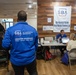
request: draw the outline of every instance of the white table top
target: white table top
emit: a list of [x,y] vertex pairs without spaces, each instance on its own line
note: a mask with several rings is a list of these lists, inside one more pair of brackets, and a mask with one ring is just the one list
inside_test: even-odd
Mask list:
[[43,43],[40,45],[45,46],[66,46],[66,44],[55,42],[57,41],[53,41],[48,43]]

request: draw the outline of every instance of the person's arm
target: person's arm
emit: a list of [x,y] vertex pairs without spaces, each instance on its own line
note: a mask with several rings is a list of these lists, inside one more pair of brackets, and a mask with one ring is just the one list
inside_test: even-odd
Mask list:
[[2,41],[2,47],[6,48],[7,49],[10,47],[11,41],[10,35],[8,30],[7,30]]
[[58,41],[59,39],[59,42],[61,38],[61,34],[57,34],[56,37],[56,41]]
[[58,38],[58,33],[56,36],[56,41]]
[[35,44],[35,50],[37,50],[38,46],[38,33],[36,33]]
[[67,45],[66,49],[67,47],[67,51],[70,51],[71,49],[70,42],[68,42]]
[[63,37],[67,37],[67,35],[65,33]]

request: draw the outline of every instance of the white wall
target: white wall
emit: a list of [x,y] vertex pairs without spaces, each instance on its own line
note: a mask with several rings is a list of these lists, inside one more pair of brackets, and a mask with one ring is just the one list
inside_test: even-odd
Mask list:
[[[27,18],[27,20],[28,24],[29,24],[37,30],[37,18]],[[2,18],[0,18],[0,23],[2,23]],[[2,25],[5,27],[5,25],[3,23]]]

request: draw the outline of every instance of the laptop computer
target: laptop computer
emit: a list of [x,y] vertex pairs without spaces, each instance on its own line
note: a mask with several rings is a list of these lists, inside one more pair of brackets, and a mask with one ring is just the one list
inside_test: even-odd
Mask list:
[[62,43],[64,44],[68,43],[69,39],[67,36],[66,38],[62,38]]

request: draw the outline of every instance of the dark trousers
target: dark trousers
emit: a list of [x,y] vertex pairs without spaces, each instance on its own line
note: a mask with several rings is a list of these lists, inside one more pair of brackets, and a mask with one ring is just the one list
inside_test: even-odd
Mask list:
[[66,50],[66,46],[59,46],[60,52],[61,50],[61,55],[65,54],[64,53],[64,50]]
[[33,62],[27,65],[19,66],[15,66],[17,65],[12,64],[13,70],[14,68],[15,75],[24,75],[24,69],[26,68],[29,74],[30,75],[38,75],[37,72],[36,64],[36,60],[33,61]]
[[66,46],[51,46],[51,49],[59,49],[61,53],[61,55],[64,54],[64,50],[66,50]]

